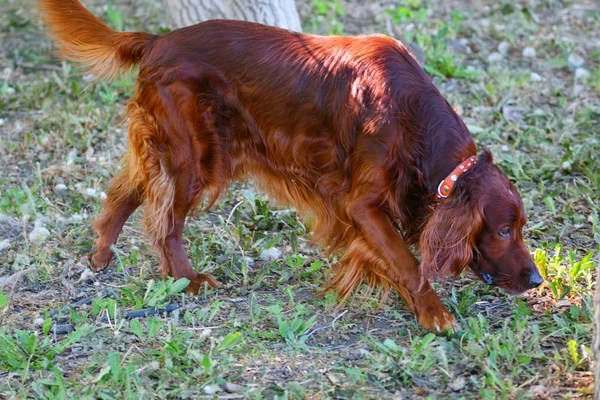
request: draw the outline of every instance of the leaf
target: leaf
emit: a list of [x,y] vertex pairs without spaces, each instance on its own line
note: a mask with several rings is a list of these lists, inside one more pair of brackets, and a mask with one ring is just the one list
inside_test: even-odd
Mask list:
[[92,381],[92,383],[96,383],[100,382],[103,378],[109,374],[111,370],[111,367],[107,365],[103,367],[98,374]]
[[544,198],[544,202],[548,207],[553,214],[556,214],[556,209],[554,201],[552,197],[548,196]]
[[185,289],[189,284],[190,280],[186,278],[180,278],[171,285],[169,287],[167,290],[167,295],[170,296],[179,293]]
[[44,323],[42,329],[43,334],[46,335],[47,335],[50,330],[52,323],[52,319],[50,318],[45,318]]
[[220,351],[229,349],[233,347],[239,343],[243,340],[243,335],[239,332],[235,332],[226,336],[221,343],[216,349]]
[[276,316],[281,315],[281,314],[283,310],[282,306],[278,304],[275,304],[265,308],[265,310],[272,313]]
[[416,351],[419,352],[426,348],[435,338],[436,337],[435,334],[431,333],[428,333],[428,334],[424,336],[420,343],[416,346]]
[[579,362],[579,355],[577,349],[577,342],[574,340],[570,340],[567,344],[571,358],[576,366]]
[[211,360],[209,356],[205,355],[203,358],[202,362],[205,372],[206,375],[209,375],[211,371],[212,364]]
[[6,294],[0,291],[0,312],[1,312],[6,308],[8,308],[9,303]]
[[142,326],[138,319],[132,319],[130,323],[130,328],[133,333],[137,336],[140,341],[142,340],[143,332]]
[[120,370],[120,354],[115,352],[108,355],[108,364],[110,368],[111,374],[114,381],[117,381],[119,376]]

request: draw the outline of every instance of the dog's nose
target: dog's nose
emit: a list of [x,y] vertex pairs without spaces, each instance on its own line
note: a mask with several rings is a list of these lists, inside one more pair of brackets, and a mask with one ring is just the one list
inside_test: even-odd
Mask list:
[[540,274],[537,269],[538,268],[534,268],[532,272],[530,274],[528,283],[530,288],[535,288],[541,285],[544,281],[543,277]]

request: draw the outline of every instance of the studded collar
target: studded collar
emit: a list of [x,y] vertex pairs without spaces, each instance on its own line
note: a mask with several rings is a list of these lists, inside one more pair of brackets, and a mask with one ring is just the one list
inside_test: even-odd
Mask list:
[[479,158],[475,155],[469,157],[457,166],[445,179],[441,181],[438,187],[434,202],[430,206],[431,211],[435,210],[436,203],[442,199],[447,198],[452,192],[454,186],[456,182],[461,175],[466,172],[472,168],[477,164],[478,159]]

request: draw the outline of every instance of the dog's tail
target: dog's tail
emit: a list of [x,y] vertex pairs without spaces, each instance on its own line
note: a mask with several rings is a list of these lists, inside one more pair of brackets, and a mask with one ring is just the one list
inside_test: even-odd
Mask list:
[[146,51],[148,43],[155,36],[150,34],[141,32],[117,32],[112,30],[99,19],[82,6],[78,0],[38,0],[39,8],[51,34],[60,47],[60,53],[64,58],[81,63],[92,73],[104,79],[111,79],[116,76],[120,68],[127,70],[139,63]]

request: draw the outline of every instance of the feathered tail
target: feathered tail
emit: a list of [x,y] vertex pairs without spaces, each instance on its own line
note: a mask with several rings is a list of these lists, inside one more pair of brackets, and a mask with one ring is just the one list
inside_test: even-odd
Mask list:
[[139,63],[146,51],[148,43],[155,36],[144,32],[117,32],[112,30],[99,19],[82,6],[78,0],[38,0],[39,8],[51,34],[59,46],[61,54],[64,58],[81,63],[92,73],[102,78],[110,80],[116,76],[120,68],[126,70]]

